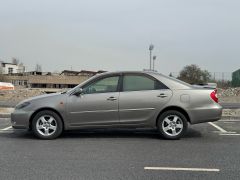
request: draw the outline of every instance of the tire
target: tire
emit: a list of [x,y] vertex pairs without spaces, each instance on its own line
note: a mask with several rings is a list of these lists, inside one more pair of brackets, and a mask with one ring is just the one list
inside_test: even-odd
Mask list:
[[182,138],[185,134],[187,130],[188,126],[187,118],[181,113],[179,111],[173,110],[169,110],[160,115],[158,119],[157,125],[160,135],[166,139],[172,140],[176,140]]
[[32,129],[35,136],[41,139],[45,139],[47,140],[54,139],[61,135],[61,134],[63,130],[63,124],[61,119],[59,116],[59,115],[52,111],[46,110],[45,110],[37,113],[34,117],[32,123]]

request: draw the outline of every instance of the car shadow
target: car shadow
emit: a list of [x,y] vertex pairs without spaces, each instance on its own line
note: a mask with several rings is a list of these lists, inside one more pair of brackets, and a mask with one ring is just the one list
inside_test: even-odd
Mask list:
[[[164,138],[160,136],[157,130],[137,130],[129,129],[131,130],[125,129],[101,129],[99,130],[80,130],[64,131],[60,137],[57,139],[70,139],[77,138],[75,139],[98,138],[131,138],[158,139],[165,140]],[[25,131],[14,131],[13,133],[9,133],[1,134],[0,136],[11,137],[9,138],[29,139],[37,139],[33,134],[32,132],[24,130]],[[189,128],[186,134],[183,139],[185,138],[189,139],[194,138],[200,138],[203,136],[201,132],[191,128]]]

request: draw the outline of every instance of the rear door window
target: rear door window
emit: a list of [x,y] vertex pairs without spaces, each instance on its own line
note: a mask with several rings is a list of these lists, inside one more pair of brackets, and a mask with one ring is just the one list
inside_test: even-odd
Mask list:
[[125,75],[123,78],[123,91],[139,91],[148,90],[163,89],[167,89],[167,87],[160,82],[154,79],[152,79],[146,76],[140,75]]

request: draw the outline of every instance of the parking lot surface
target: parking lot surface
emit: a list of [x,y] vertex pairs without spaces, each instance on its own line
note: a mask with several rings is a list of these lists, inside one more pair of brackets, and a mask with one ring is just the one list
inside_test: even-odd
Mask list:
[[10,119],[3,117],[0,121],[0,179],[89,179],[108,180],[119,179],[169,179],[173,180],[200,179],[210,180],[215,179],[221,180],[239,179],[240,175],[240,120],[236,119],[232,120],[222,120],[212,123],[207,123],[190,126],[187,135],[180,140],[171,141],[165,140],[158,136],[157,132],[148,130],[108,130],[64,132],[62,136],[55,140],[40,140],[35,138],[30,132],[22,130],[13,130],[10,125]]

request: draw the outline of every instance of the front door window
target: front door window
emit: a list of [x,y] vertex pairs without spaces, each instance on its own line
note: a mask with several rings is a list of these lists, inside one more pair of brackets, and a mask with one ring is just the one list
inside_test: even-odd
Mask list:
[[115,92],[118,90],[118,86],[119,76],[112,76],[114,77],[109,77],[101,79],[95,82],[84,88],[83,89],[83,93],[86,94],[100,93]]

